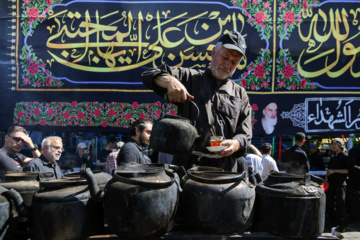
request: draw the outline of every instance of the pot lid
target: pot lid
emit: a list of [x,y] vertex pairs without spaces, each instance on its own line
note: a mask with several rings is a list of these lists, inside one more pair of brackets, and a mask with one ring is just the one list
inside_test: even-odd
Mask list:
[[45,202],[49,203],[56,202],[67,202],[85,200],[90,198],[90,193],[87,185],[82,185],[78,186],[71,186],[59,189],[55,189],[47,190],[46,191],[42,190],[34,195],[33,200],[33,202],[37,201],[38,202]]

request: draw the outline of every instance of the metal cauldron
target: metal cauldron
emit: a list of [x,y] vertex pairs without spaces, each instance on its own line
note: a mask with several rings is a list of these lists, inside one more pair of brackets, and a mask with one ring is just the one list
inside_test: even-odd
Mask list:
[[188,170],[186,176],[184,176],[185,182],[183,186],[183,203],[186,210],[186,218],[189,228],[206,233],[226,234],[233,233],[242,233],[251,226],[253,217],[253,207],[255,200],[255,191],[253,185],[249,184],[246,178],[246,172],[241,173],[225,172],[211,172],[201,171],[199,172]]
[[[40,188],[39,192],[35,193],[33,197],[31,206],[26,205],[20,194],[13,189],[3,193],[7,197],[13,200],[18,211],[21,216],[32,217],[32,221],[33,237],[38,240],[52,240],[75,239],[84,239],[92,235],[104,234],[104,218],[102,204],[96,202],[91,199],[86,178],[79,178],[77,179],[62,179],[46,181],[40,181]],[[105,173],[101,173],[98,177],[94,176],[95,179],[99,179],[99,182],[104,183],[99,188],[103,189],[105,185],[111,176]]]
[[179,183],[176,182],[174,174],[163,167],[142,164],[138,164],[133,166],[129,166],[127,169],[115,171],[112,178],[108,183],[103,192],[98,188],[96,182],[90,169],[86,169],[85,174],[88,180],[92,198],[103,203],[105,216],[106,220],[111,231],[121,237],[128,238],[135,238],[140,239],[160,236],[171,230],[174,224],[174,220],[179,198]]
[[314,238],[322,234],[324,229],[325,211],[325,194],[323,190],[319,185],[323,183],[322,179],[308,174],[304,175],[300,175],[285,173],[271,173],[266,181],[257,185],[256,190],[255,213],[255,217],[254,221],[256,229],[284,237],[299,238]]

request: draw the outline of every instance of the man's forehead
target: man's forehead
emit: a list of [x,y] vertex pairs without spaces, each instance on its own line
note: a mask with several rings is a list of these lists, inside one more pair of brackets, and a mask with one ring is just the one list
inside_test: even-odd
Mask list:
[[276,103],[271,103],[267,105],[266,108],[267,109],[273,110],[278,108],[277,107]]
[[61,141],[57,139],[52,139],[51,143],[55,145],[62,145],[63,144],[62,141]]
[[14,136],[26,136],[26,134],[22,132],[18,131],[14,132],[11,134]]

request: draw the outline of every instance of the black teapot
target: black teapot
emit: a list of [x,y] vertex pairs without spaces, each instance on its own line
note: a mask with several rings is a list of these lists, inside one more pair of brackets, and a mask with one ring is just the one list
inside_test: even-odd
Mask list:
[[153,150],[166,153],[172,154],[172,155],[185,157],[190,155],[193,152],[194,148],[203,147],[205,140],[209,138],[210,131],[211,125],[205,127],[204,135],[199,135],[196,129],[193,124],[198,117],[200,113],[199,109],[195,102],[191,100],[188,100],[187,103],[191,103],[196,111],[194,119],[188,119],[181,116],[166,115],[161,119],[154,122],[150,139],[150,146]]

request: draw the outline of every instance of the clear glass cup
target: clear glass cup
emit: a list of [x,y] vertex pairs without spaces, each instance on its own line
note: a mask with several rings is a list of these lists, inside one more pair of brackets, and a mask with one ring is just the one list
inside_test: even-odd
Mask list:
[[211,136],[210,139],[210,143],[211,147],[220,146],[220,144],[224,139],[224,137],[222,136]]

